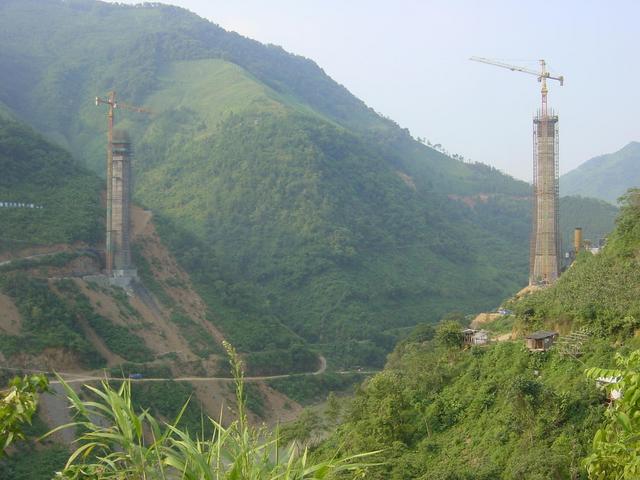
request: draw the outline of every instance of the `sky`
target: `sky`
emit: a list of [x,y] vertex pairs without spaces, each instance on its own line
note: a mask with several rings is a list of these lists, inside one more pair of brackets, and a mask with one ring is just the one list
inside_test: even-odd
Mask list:
[[537,59],[545,58],[551,72],[565,76],[564,87],[550,81],[549,104],[560,116],[560,173],[566,172],[594,156],[618,150],[631,141],[640,141],[640,62],[636,61],[640,38],[640,0],[566,0],[562,1],[472,0],[173,0],[164,2],[182,6],[219,25],[259,41],[279,45],[290,52],[313,59],[331,77],[377,111],[409,129],[414,137],[423,137],[469,159],[489,164],[518,178],[530,181],[532,168],[532,117],[540,103],[540,86],[534,76],[469,61],[469,56],[481,56],[534,69],[538,69]]

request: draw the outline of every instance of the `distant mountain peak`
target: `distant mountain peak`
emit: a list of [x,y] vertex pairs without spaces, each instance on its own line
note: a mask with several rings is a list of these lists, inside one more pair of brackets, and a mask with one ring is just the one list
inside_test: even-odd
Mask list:
[[598,198],[615,204],[618,198],[631,187],[640,186],[640,172],[637,167],[640,160],[640,141],[631,141],[619,150],[615,152],[594,157],[564,175],[560,179],[560,187],[562,195],[580,195]]

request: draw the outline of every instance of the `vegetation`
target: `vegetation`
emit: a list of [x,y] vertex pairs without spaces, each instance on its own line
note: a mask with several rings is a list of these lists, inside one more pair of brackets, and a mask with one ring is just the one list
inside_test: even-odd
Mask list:
[[[397,339],[395,332],[423,322],[434,322],[454,308],[469,312],[491,308],[526,282],[529,223],[528,219],[530,187],[485,165],[462,162],[424,145],[388,119],[382,118],[330,78],[313,62],[226,31],[184,10],[154,3],[137,7],[90,1],[8,0],[0,8],[0,28],[6,69],[0,71],[0,101],[39,129],[57,140],[96,172],[104,172],[104,114],[87,99],[113,88],[123,100],[152,107],[154,116],[117,116],[135,140],[136,197],[160,219],[159,233],[189,273],[210,311],[210,318],[251,362],[271,363],[270,371],[287,369],[304,353],[304,369],[312,365],[311,343],[340,368],[381,367]],[[173,306],[161,283],[154,280],[142,255],[134,255],[144,281],[164,304]]]
[[[601,419],[603,410],[602,399],[593,382],[588,381],[582,376],[583,366],[574,360],[556,355],[532,355],[519,343],[504,342],[487,348],[476,347],[466,351],[432,342],[408,343],[393,354],[386,369],[361,387],[337,432],[323,447],[330,449],[344,443],[347,452],[356,451],[366,445],[370,448],[386,450],[378,458],[386,463],[370,474],[370,478],[497,479],[580,478],[580,459],[587,454],[589,443]],[[582,360],[590,366],[605,363],[611,351],[606,344],[594,344]]]
[[583,163],[573,170],[563,175],[560,179],[560,186],[562,195],[578,195],[596,198],[615,204],[619,196],[623,195],[627,189],[640,185],[640,176],[637,169],[637,164],[640,157],[640,143],[636,141],[628,144],[617,152],[598,156]]
[[15,440],[24,439],[24,434],[23,429],[26,424],[31,424],[32,418],[36,411],[39,393],[40,394],[48,390],[48,382],[45,376],[38,375],[35,375],[22,378],[15,377],[10,383],[8,388],[0,393],[0,459],[5,454],[7,449]]
[[2,228],[0,235],[0,251],[35,244],[72,243],[76,241],[95,242],[101,237],[102,214],[99,204],[99,193],[102,187],[97,177],[87,171],[73,160],[67,152],[49,142],[30,128],[13,120],[0,116],[0,169],[3,173],[0,179],[0,202],[18,202],[37,205],[44,208],[0,208],[0,224]]
[[558,281],[552,289],[546,289],[526,297],[512,307],[519,318],[519,328],[529,331],[544,326],[564,326],[575,329],[585,328],[594,335],[624,339],[631,335],[640,324],[640,301],[636,292],[640,285],[637,274],[638,264],[637,254],[640,243],[640,191],[632,188],[621,200],[621,207],[614,232],[609,236],[606,248],[596,256],[584,251],[572,266]]
[[191,384],[184,382],[164,381],[162,382],[150,382],[132,383],[131,388],[131,397],[133,406],[140,411],[147,410],[156,418],[166,422],[173,422],[177,413],[185,406],[177,426],[193,434],[200,433],[204,430],[208,437],[213,430],[202,407],[195,396],[195,391]]
[[83,255],[94,258],[94,255],[88,252],[81,253],[75,252],[63,252],[30,259],[20,259],[12,261],[5,265],[0,266],[0,273],[9,272],[19,270],[29,270],[35,268],[51,266],[54,267],[60,267],[64,266],[74,259]]
[[246,407],[253,413],[257,416],[261,418],[265,417],[265,397],[261,390],[259,386],[255,384],[246,384],[244,388],[245,400]]
[[[419,325],[390,355],[386,369],[361,387],[351,408],[342,413],[332,399],[331,416],[346,421],[315,454],[330,459],[315,465],[293,447],[282,462],[280,439],[247,426],[245,406],[260,415],[262,398],[256,388],[244,388],[236,353],[232,351],[239,419],[229,427],[203,420],[198,408],[180,407],[193,392],[186,386],[156,384],[94,388],[89,402],[68,391],[84,432],[78,449],[65,466],[66,478],[160,478],[180,471],[184,478],[323,478],[333,468],[336,477],[354,478],[359,466],[334,459],[339,446],[354,455],[371,448],[385,449],[369,478],[578,478],[585,475],[579,459],[589,454],[585,467],[595,477],[626,462],[625,449],[634,442],[635,392],[608,415],[593,380],[582,377],[584,366],[611,367],[615,341],[623,351],[634,346],[633,334],[640,326],[638,270],[640,195],[636,190],[624,197],[617,227],[602,255],[582,254],[556,285],[513,303],[516,331],[527,332],[538,328],[585,329],[593,336],[579,361],[556,352],[534,355],[512,342],[462,350],[459,323],[450,318],[436,329],[427,327],[455,307],[463,313],[491,308],[526,281],[530,187],[486,166],[461,162],[414,140],[408,131],[381,117],[324,74],[313,62],[225,31],[178,8],[152,4],[134,7],[93,1],[7,0],[0,7],[3,68],[0,72],[0,102],[7,105],[0,120],[0,199],[43,205],[43,209],[0,209],[0,250],[41,243],[98,242],[101,236],[100,181],[74,162],[69,154],[10,118],[12,111],[64,146],[96,173],[104,170],[104,116],[86,100],[111,88],[133,103],[150,105],[157,114],[137,120],[120,119],[136,139],[137,201],[154,210],[162,238],[188,272],[209,309],[208,316],[241,351],[253,375],[317,369],[319,350],[338,368],[380,367],[402,332]],[[131,329],[98,315],[72,282],[56,282],[55,287],[19,273],[41,261],[12,263],[2,268],[0,287],[15,302],[24,321],[19,335],[0,335],[0,349],[5,357],[59,347],[76,355],[86,367],[104,366],[104,360],[80,333],[85,320],[114,352],[133,363],[152,360],[151,352]],[[608,229],[613,207],[576,197],[562,201],[563,216],[600,235]],[[303,403],[343,385],[349,378],[330,375],[273,382]],[[174,308],[173,319],[202,358],[214,353],[205,330]],[[291,436],[308,445],[323,423],[309,410],[291,427]],[[134,252],[143,279],[167,308],[176,307],[143,256]],[[124,316],[133,314],[125,298],[115,293]],[[140,372],[160,368],[129,364],[123,370]],[[635,381],[625,370],[620,373],[631,392]],[[562,225],[565,245],[574,225]],[[588,443],[599,427],[592,453]]]
[[319,413],[309,408],[305,408],[296,419],[292,422],[284,425],[282,429],[282,439],[284,444],[293,444],[302,446],[302,448],[306,448],[317,443],[317,440],[326,428],[322,418]]
[[246,355],[245,357],[248,367],[248,372],[255,376],[274,375],[284,372],[294,373],[311,372],[315,371],[319,366],[319,360],[317,354],[303,345],[297,345],[293,344],[290,348],[270,351],[253,352]]
[[221,353],[221,349],[218,345],[217,341],[202,326],[198,324],[183,312],[175,311],[171,315],[170,320],[180,327],[180,333],[187,341],[192,351],[197,355],[203,358],[207,358],[210,354]]
[[212,419],[208,420],[215,432],[209,436],[191,434],[178,426],[186,405],[178,412],[172,421],[161,423],[148,410],[139,410],[132,401],[130,383],[126,380],[117,390],[104,382],[101,388],[86,387],[98,400],[82,401],[74,390],[65,385],[69,400],[79,419],[72,424],[58,428],[79,427],[83,433],[78,440],[78,447],[70,456],[60,478],[89,478],[112,479],[136,478],[157,479],[172,478],[177,475],[186,480],[229,479],[323,479],[334,473],[347,472],[352,476],[366,467],[357,461],[364,455],[314,462],[310,461],[306,449],[301,451],[291,447],[284,450],[277,437],[262,429],[255,429],[248,424],[244,400],[244,386],[241,364],[234,350],[226,344],[231,357],[234,376],[236,381],[237,419],[227,427]]
[[0,287],[1,291],[11,297],[22,317],[21,333],[17,336],[6,334],[0,334],[0,350],[8,359],[20,352],[39,354],[49,347],[66,349],[76,354],[80,363],[89,368],[94,368],[104,365],[104,360],[84,336],[78,324],[77,311],[70,305],[52,291],[47,281],[31,278],[21,274],[0,276]]
[[435,342],[438,344],[447,348],[461,348],[463,344],[462,324],[454,320],[446,320],[441,323],[436,330],[435,335]]
[[66,294],[65,297],[73,309],[74,314],[86,320],[91,327],[111,351],[119,355],[126,360],[134,362],[145,362],[153,360],[153,352],[145,345],[144,340],[134,333],[130,327],[116,324],[109,319],[96,313],[89,299],[72,280],[57,281],[57,288]]
[[[507,304],[514,312],[515,332],[526,333],[540,329],[560,329],[562,333],[578,330],[588,333],[591,338],[582,345],[579,357],[563,354],[559,348],[546,352],[528,352],[521,340],[500,342],[484,347],[461,348],[458,326],[450,318],[433,331],[423,325],[397,346],[384,371],[363,384],[337,432],[316,453],[322,457],[324,449],[344,444],[347,452],[356,451],[366,444],[370,448],[387,449],[381,456],[387,463],[370,472],[371,478],[487,479],[610,478],[634,478],[637,474],[636,450],[637,366],[638,352],[629,354],[639,346],[635,333],[638,329],[638,253],[640,249],[640,190],[632,189],[624,196],[614,230],[601,254],[583,253],[554,285]],[[604,392],[596,387],[596,379],[603,376],[621,378],[607,389],[623,389],[623,399],[608,409]],[[619,367],[612,370],[616,353]]]
[[29,445],[22,446],[15,452],[0,462],[0,478],[15,480],[51,480],[53,473],[62,470],[70,453],[67,448],[61,445],[52,445],[45,448],[41,445]]
[[35,439],[47,432],[48,428],[37,414],[38,401],[41,394],[49,390],[47,378],[42,375],[32,375],[13,378],[6,389],[0,392],[0,442],[3,447],[0,453],[0,478],[15,480],[50,480],[53,472],[60,470],[70,454],[64,446],[36,444]]
[[347,374],[340,374],[333,372],[329,372],[318,375],[293,376],[285,378],[270,380],[268,382],[269,386],[279,391],[295,401],[303,405],[309,405],[323,401],[333,392],[340,392],[351,393],[351,389],[353,388],[365,378],[365,375],[357,373]]
[[620,393],[620,398],[613,402],[612,408],[607,409],[605,423],[596,433],[593,440],[592,452],[583,462],[587,469],[590,478],[596,480],[630,480],[640,477],[640,460],[637,453],[640,448],[640,392],[640,377],[638,373],[640,366],[640,350],[636,350],[628,356],[616,355],[617,369],[592,368],[587,371],[587,376],[593,380],[609,379],[610,384],[606,387],[609,394]]
[[137,244],[132,244],[132,260],[145,287],[154,294],[157,299],[163,304],[168,307],[173,306],[175,302],[173,300],[167,293],[164,287],[155,277],[151,269],[151,266],[147,260],[142,254],[141,245]]
[[605,239],[613,229],[615,225],[615,219],[618,212],[617,208],[605,201],[596,199],[572,196],[565,196],[560,199],[561,236],[562,248],[563,254],[573,250],[574,231],[577,226],[583,228],[583,239],[591,241],[593,246],[598,247],[600,239]]
[[10,296],[20,312],[22,319],[21,331],[19,335],[0,334],[0,351],[8,357],[24,352],[39,355],[45,348],[63,348],[75,353],[84,367],[93,368],[104,366],[105,361],[85,336],[80,321],[85,320],[111,351],[130,361],[137,362],[145,362],[153,360],[153,355],[142,339],[129,327],[116,324],[107,318],[96,313],[88,298],[72,280],[61,280],[54,283],[55,292],[46,280],[40,280],[20,273],[0,277],[0,291]]

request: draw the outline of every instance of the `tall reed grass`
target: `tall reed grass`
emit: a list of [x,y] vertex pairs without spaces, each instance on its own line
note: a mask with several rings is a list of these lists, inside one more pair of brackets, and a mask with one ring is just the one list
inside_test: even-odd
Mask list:
[[327,479],[339,474],[342,478],[362,478],[368,465],[362,461],[376,451],[341,458],[338,453],[330,460],[312,461],[307,449],[300,449],[293,445],[282,445],[278,432],[251,426],[247,419],[242,362],[231,345],[225,343],[235,381],[237,408],[236,419],[227,426],[223,426],[222,418],[202,420],[212,423],[213,434],[204,439],[204,424],[201,432],[195,434],[180,427],[180,420],[188,404],[184,405],[171,422],[163,422],[157,419],[147,410],[136,411],[132,401],[130,380],[125,380],[116,388],[104,380],[99,388],[85,385],[93,399],[83,401],[72,388],[61,380],[75,415],[75,422],[53,429],[48,435],[65,428],[74,428],[80,433],[76,441],[77,445],[63,471],[56,474],[57,478],[91,480],[103,479],[126,480],[282,480]]

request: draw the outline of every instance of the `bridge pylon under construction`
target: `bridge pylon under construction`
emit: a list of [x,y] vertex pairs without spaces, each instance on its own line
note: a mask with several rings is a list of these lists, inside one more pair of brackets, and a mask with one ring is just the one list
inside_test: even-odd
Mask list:
[[539,60],[540,70],[534,70],[480,57],[471,57],[470,60],[488,64],[536,76],[541,85],[541,107],[534,119],[533,142],[534,149],[533,162],[533,200],[530,251],[530,264],[529,285],[551,284],[557,280],[560,270],[559,194],[559,178],[558,174],[559,158],[558,116],[547,108],[547,80],[557,80],[563,86],[564,76],[552,74],[546,70],[546,60]]
[[533,121],[534,126],[533,185],[533,202],[530,256],[530,271],[529,284],[549,284],[555,282],[559,276],[560,266],[559,197],[559,180],[558,173],[559,159],[558,116],[541,110]]

